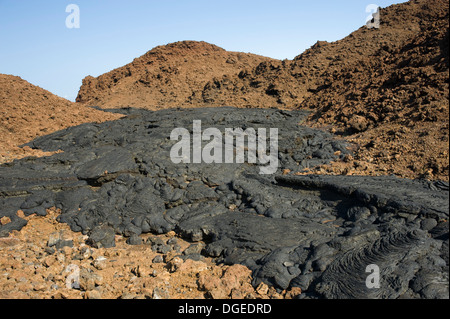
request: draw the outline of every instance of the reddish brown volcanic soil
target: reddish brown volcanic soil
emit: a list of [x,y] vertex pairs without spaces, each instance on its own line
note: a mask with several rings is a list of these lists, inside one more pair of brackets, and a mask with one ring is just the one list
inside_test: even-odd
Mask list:
[[132,107],[154,109],[177,107],[187,107],[204,106],[213,101],[208,102],[208,98],[204,96],[204,87],[211,79],[228,75],[231,76],[239,73],[242,69],[251,68],[263,62],[276,60],[252,54],[229,52],[212,44],[204,42],[188,41],[183,41],[175,43],[157,47],[127,65],[95,78],[89,76],[85,78],[77,98],[77,102],[108,108],[121,107]]
[[[95,78],[89,76],[84,79],[75,104],[14,76],[0,74],[0,164],[28,156],[43,156],[52,154],[19,146],[40,136],[83,123],[115,120],[122,116],[93,109],[87,106],[97,106],[101,108],[132,107],[151,109],[179,107],[232,106],[246,108],[264,108],[309,109],[312,115],[305,124],[331,131],[350,142],[355,156],[347,156],[343,161],[311,169],[300,174],[388,175],[393,174],[403,177],[449,180],[449,49],[448,0],[415,0],[382,9],[380,29],[360,28],[342,40],[331,43],[319,42],[292,60],[281,61],[247,53],[230,52],[206,42],[184,41],[155,48],[131,63]],[[0,298],[293,298],[302,292],[297,290],[278,293],[264,285],[257,288],[252,287],[248,270],[241,266],[216,265],[209,259],[196,262],[175,260],[176,250],[163,254],[152,251],[149,243],[131,247],[125,244],[125,238],[117,238],[117,247],[110,249],[97,249],[85,246],[85,237],[69,230],[67,225],[56,222],[57,211],[50,209],[46,217],[27,216],[28,225],[8,238],[0,238]],[[69,265],[75,265],[83,272],[81,289],[65,289]],[[62,236],[73,241],[73,246],[53,251],[48,246],[49,238]],[[163,236],[149,236],[152,240],[175,241],[184,250],[189,244],[170,234]],[[12,222],[2,218],[0,224]],[[161,262],[153,262],[156,256]]]
[[[343,134],[357,146],[354,167],[355,174],[367,174],[388,173],[410,178],[448,179],[449,165],[448,156],[449,138],[449,56],[448,1],[415,1],[385,11],[392,12],[392,16],[383,15],[384,22],[381,26],[402,26],[404,30],[417,30],[413,35],[403,40],[400,32],[392,33],[400,40],[387,42],[372,54],[363,54],[350,65],[346,65],[323,76],[322,80],[324,84],[299,107],[313,110],[311,121],[316,126],[326,126]],[[420,22],[417,27],[403,25],[397,22],[407,21],[409,23],[416,20]],[[412,19],[400,19],[406,12],[411,15]],[[366,31],[366,34],[378,32]]]
[[57,96],[43,89],[33,85],[24,80],[19,77],[10,75],[0,74],[0,164],[16,158],[20,158],[28,156],[39,156],[51,154],[28,148],[20,148],[19,146],[30,141],[39,136],[46,135],[58,130],[88,122],[101,122],[121,118],[117,115],[92,109],[80,104],[74,103]]
[[[147,235],[143,237],[144,244],[133,246],[127,245],[124,238],[117,235],[115,248],[92,248],[85,244],[86,236],[71,231],[68,225],[57,222],[58,211],[50,209],[45,217],[33,215],[24,218],[29,222],[20,232],[14,231],[8,238],[0,238],[0,299],[158,299],[203,299],[207,298],[224,299],[270,299],[291,299],[302,293],[298,287],[279,293],[273,288],[262,283],[255,289],[251,284],[251,271],[242,265],[225,266],[215,264],[209,257],[199,261],[185,260],[175,256],[188,247],[188,243],[176,237],[174,233],[159,236]],[[149,239],[153,241],[170,242],[177,248],[163,254],[152,251]],[[55,238],[71,241],[73,246],[54,249],[48,245]],[[79,284],[79,288],[70,288],[71,278]]]

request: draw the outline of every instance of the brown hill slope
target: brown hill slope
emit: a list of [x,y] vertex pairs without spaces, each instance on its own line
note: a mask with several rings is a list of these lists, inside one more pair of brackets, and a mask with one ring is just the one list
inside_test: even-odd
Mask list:
[[448,0],[417,0],[381,9],[381,24],[379,29],[369,29],[364,26],[343,39],[332,43],[319,42],[293,60],[263,62],[251,70],[246,70],[233,77],[227,76],[210,81],[205,87],[203,94],[217,105],[230,105],[252,107],[267,107],[304,108],[312,110],[310,125],[327,127],[344,135],[355,146],[356,156],[345,163],[336,163],[333,167],[316,167],[315,172],[346,174],[392,174],[412,178],[449,179],[449,123],[449,101]]
[[87,122],[101,122],[116,119],[121,116],[91,109],[79,104],[74,103],[57,96],[43,89],[33,85],[19,77],[10,75],[0,74],[0,163],[8,161],[14,158],[19,158],[34,155],[45,155],[45,153],[27,148],[19,148],[19,145],[23,144],[39,136],[45,135],[68,127],[81,124]]
[[[231,77],[226,75],[221,78],[212,79],[205,87],[203,95],[216,105],[226,105],[254,107],[267,107],[274,106],[286,108],[296,108],[302,106],[304,101],[329,85],[329,76],[335,72],[339,72],[343,69],[356,70],[369,61],[375,60],[384,63],[380,59],[385,51],[395,54],[396,50],[420,36],[424,29],[428,28],[439,19],[443,19],[448,11],[448,0],[416,0],[380,9],[381,24],[379,29],[369,29],[363,26],[343,39],[332,43],[324,41],[319,41],[313,46],[292,60],[278,61],[267,61]],[[368,72],[367,77],[373,76]]]
[[[449,50],[448,1],[434,0],[432,1],[416,1],[405,4],[411,9],[407,12],[420,19],[420,30],[405,41],[389,42],[370,56],[361,55],[360,60],[322,76],[323,86],[300,105],[313,111],[311,122],[330,126],[346,135],[358,146],[356,157],[356,172],[372,173],[379,171],[409,177],[421,177],[449,179],[449,159],[448,154],[449,140]],[[401,11],[397,10],[398,14],[395,21],[402,21]]]
[[214,77],[238,74],[242,69],[252,67],[264,61],[272,61],[272,59],[256,55],[226,51],[216,46],[205,42],[184,41],[156,47],[131,63],[95,78],[89,76],[85,78],[76,101],[106,108],[110,107],[125,106],[154,109],[183,106],[195,106],[200,103],[207,106],[211,101],[202,95],[205,84]]
[[[274,106],[286,108],[310,107],[313,102],[305,102],[308,98],[322,94],[323,90],[329,87],[332,75],[344,71],[350,72],[366,71],[366,64],[384,65],[386,56],[399,54],[399,49],[421,37],[427,28],[436,29],[436,21],[448,21],[448,0],[414,0],[408,2],[381,9],[381,25],[379,29],[369,29],[363,26],[343,39],[332,43],[320,41],[293,60],[281,61],[243,53],[228,52],[214,45],[203,42],[185,41],[158,47],[127,65],[95,78],[88,76],[84,80],[76,101],[103,107],[130,106],[145,108],[160,108],[184,106],[220,106],[227,105],[239,107],[270,107]],[[347,82],[363,80],[350,77]],[[374,73],[367,73],[366,78],[374,77]],[[446,25],[439,25],[445,29]]]

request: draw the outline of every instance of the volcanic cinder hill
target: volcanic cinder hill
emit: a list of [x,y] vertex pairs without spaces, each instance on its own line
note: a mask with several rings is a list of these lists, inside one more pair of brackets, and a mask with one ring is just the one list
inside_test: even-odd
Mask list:
[[44,155],[45,153],[25,147],[21,149],[19,146],[37,137],[49,134],[62,129],[88,122],[101,122],[120,118],[121,116],[92,109],[80,104],[73,103],[63,98],[59,97],[16,76],[0,74],[0,163],[16,158],[32,155]]
[[[85,78],[77,98],[78,102],[104,107],[132,106],[142,108],[152,108],[176,106],[199,106],[270,107],[275,106],[289,108],[296,108],[302,106],[310,106],[311,102],[304,101],[330,86],[330,77],[342,73],[367,71],[367,64],[383,68],[387,66],[391,69],[397,67],[385,57],[401,55],[416,42],[416,47],[438,47],[448,32],[448,1],[442,0],[423,1],[419,0],[389,7],[381,10],[381,25],[379,29],[368,29],[365,25],[340,41],[329,43],[325,41],[319,41],[313,46],[292,60],[281,61],[245,53],[228,52],[214,45],[203,42],[183,41],[155,48],[135,60],[131,63],[95,78],[89,76]],[[365,78],[347,77],[346,85],[381,76],[371,71]],[[416,40],[427,35],[433,37],[432,41],[422,42]],[[426,57],[421,61],[416,61],[415,65],[425,64]],[[445,47],[440,54],[445,58]],[[429,61],[433,63],[442,63],[446,61]],[[442,65],[436,72],[444,71]],[[407,60],[400,67],[408,66]]]
[[[184,41],[157,47],[131,63],[96,78],[86,76],[75,104],[16,77],[0,74],[0,272],[0,297],[95,298],[159,298],[163,297],[236,298],[296,297],[307,298],[413,298],[448,299],[449,234],[448,133],[448,0],[416,0],[382,9],[380,29],[361,28],[342,40],[331,43],[320,41],[292,60],[281,61],[246,53],[229,52],[206,42]],[[231,127],[279,128],[278,171],[273,175],[261,175],[259,166],[247,163],[176,164],[170,158],[170,150],[175,142],[168,138],[175,127],[189,127],[196,119],[222,132]],[[368,289],[367,265],[380,266],[380,289]],[[68,264],[80,267],[79,290],[68,281]],[[10,160],[30,155],[49,155],[53,156]]]
[[[322,84],[299,107],[313,110],[312,122],[330,127],[345,135],[358,146],[355,157],[365,162],[357,164],[358,171],[373,172],[381,168],[387,172],[411,178],[422,177],[448,179],[449,163],[448,157],[449,139],[449,54],[448,1],[414,1],[382,10],[382,23],[379,31],[372,31],[363,29],[356,32],[355,36],[363,34],[374,37],[370,42],[379,43],[381,47],[361,53],[358,59],[343,65],[338,69],[334,67],[321,76]],[[333,44],[325,46],[325,52],[333,52]]]
[[362,27],[343,39],[332,43],[320,41],[292,60],[281,61],[243,53],[228,52],[216,46],[202,42],[189,41],[179,42],[155,48],[127,65],[95,78],[89,76],[85,78],[76,101],[105,108],[129,106],[150,109],[175,107],[228,106],[251,108],[277,107],[291,109],[311,109],[310,125],[327,128],[346,137],[355,146],[355,158],[344,165],[317,168],[316,173],[360,174],[381,175],[392,174],[412,178],[448,179],[448,99],[449,95],[448,82],[448,0],[417,0],[380,9],[381,24],[379,29]]
[[84,79],[76,101],[105,108],[112,107],[133,107],[151,109],[155,109],[186,106],[190,107],[199,106],[204,106],[213,102],[206,97],[204,88],[212,78],[226,76],[232,76],[247,68],[251,68],[263,62],[270,62],[275,60],[257,55],[227,51],[207,42],[183,41],[154,48],[131,63],[95,78],[89,76]]

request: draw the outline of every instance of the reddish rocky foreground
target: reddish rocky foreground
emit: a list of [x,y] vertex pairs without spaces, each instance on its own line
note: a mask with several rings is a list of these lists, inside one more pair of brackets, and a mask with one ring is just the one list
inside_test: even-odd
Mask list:
[[[156,236],[152,235],[142,236],[143,244],[132,246],[128,245],[125,238],[117,236],[115,248],[95,248],[85,245],[86,236],[71,231],[68,225],[57,222],[56,218],[59,213],[54,209],[50,209],[46,217],[32,216],[24,217],[29,223],[19,232],[15,232],[8,237],[0,239],[0,299],[149,299],[199,299],[210,298],[219,299],[294,298],[302,292],[297,288],[277,293],[275,289],[262,283],[256,288],[251,287],[251,271],[241,265],[227,266],[215,264],[208,258],[196,261],[190,259],[184,260],[175,256],[187,249],[193,250],[203,247],[200,242],[191,248],[189,243],[175,236],[173,232],[166,235]],[[3,218],[2,223],[9,222]],[[155,243],[160,247],[155,249]]]

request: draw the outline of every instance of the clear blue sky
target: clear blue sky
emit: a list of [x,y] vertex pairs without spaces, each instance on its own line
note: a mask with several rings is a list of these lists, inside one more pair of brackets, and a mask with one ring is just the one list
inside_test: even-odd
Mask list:
[[[108,0],[45,0],[41,1],[23,0],[0,0],[0,73],[17,75],[30,82],[67,99],[74,100],[84,77],[88,75],[97,76],[128,63],[156,46],[183,40],[200,40],[212,43],[231,51],[249,52],[280,59],[292,59],[319,40],[337,41],[365,24],[366,6],[373,3],[383,7],[406,1],[382,0],[350,0],[346,1],[302,0],[231,0],[225,1],[203,0]],[[80,7],[80,29],[70,29],[66,27],[66,6],[73,3]]]

